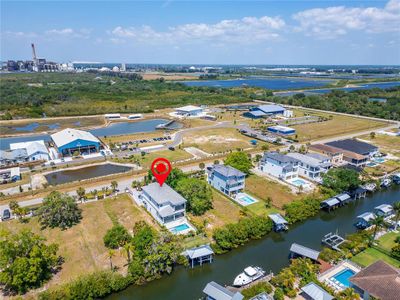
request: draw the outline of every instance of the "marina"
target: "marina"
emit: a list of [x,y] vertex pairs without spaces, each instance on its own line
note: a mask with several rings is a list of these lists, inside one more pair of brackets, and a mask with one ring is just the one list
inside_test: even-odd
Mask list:
[[314,217],[302,222],[291,225],[290,230],[278,233],[274,232],[260,240],[251,242],[228,253],[214,257],[213,263],[204,265],[200,268],[187,269],[180,266],[170,275],[142,286],[132,286],[116,294],[111,295],[106,299],[117,300],[125,300],[132,299],[136,300],[159,299],[171,300],[178,299],[197,299],[201,297],[203,288],[208,282],[213,281],[227,285],[231,284],[234,274],[240,273],[246,266],[257,265],[268,271],[277,272],[289,264],[288,253],[290,246],[294,242],[319,251],[322,246],[321,241],[328,232],[336,232],[342,236],[355,232],[354,221],[358,215],[366,211],[373,211],[374,207],[384,203],[391,204],[399,200],[400,188],[397,184],[389,188],[372,194],[368,194],[365,199],[354,201],[329,213],[322,211]]

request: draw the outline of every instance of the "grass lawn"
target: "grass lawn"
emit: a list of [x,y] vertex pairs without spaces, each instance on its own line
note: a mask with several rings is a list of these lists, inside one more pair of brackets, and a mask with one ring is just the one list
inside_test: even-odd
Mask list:
[[391,251],[392,247],[395,246],[395,239],[400,236],[400,233],[390,232],[386,234],[379,239],[379,245],[382,249],[383,248],[388,251]]
[[[50,284],[58,283],[68,281],[80,275],[96,270],[105,269],[109,267],[109,260],[107,256],[107,250],[103,243],[103,237],[107,230],[111,228],[113,224],[113,220],[116,220],[125,226],[128,230],[132,230],[134,223],[140,220],[145,220],[150,224],[154,223],[149,221],[151,218],[148,214],[134,204],[128,195],[121,195],[114,198],[85,204],[81,205],[83,218],[80,223],[64,231],[57,229],[50,229],[40,230],[40,225],[36,217],[32,218],[28,224],[21,224],[16,220],[0,223],[0,228],[6,228],[12,231],[17,231],[23,228],[27,228],[45,237],[48,243],[55,243],[59,244],[59,252],[65,259],[61,272],[54,277]],[[127,261],[122,253],[117,253],[112,262],[121,269]]]
[[382,176],[386,174],[387,173],[391,173],[400,169],[400,160],[388,160],[383,163],[378,165],[379,166],[372,167],[368,167],[364,168],[364,171],[373,176]]
[[230,150],[234,150],[238,148],[248,148],[252,147],[250,143],[251,139],[246,137],[239,133],[236,129],[230,128],[218,128],[214,129],[209,129],[200,131],[190,132],[184,135],[183,139],[184,147],[189,147],[191,146],[196,147],[204,151],[209,153],[224,152]]
[[280,212],[280,210],[274,207],[267,208],[265,205],[266,204],[264,200],[256,199],[259,200],[258,202],[247,206],[246,207],[249,211],[257,215],[264,216],[274,213]]
[[351,260],[363,267],[365,267],[377,261],[378,260],[382,260],[396,267],[400,267],[400,261],[393,258],[385,254],[374,248],[369,248],[353,257]]
[[141,165],[144,167],[149,167],[155,158],[162,157],[167,159],[171,162],[173,162],[188,159],[193,157],[191,154],[185,151],[180,149],[176,149],[175,151],[166,150],[149,153],[145,155],[144,159],[140,158]]
[[197,236],[183,238],[183,247],[186,249],[197,247],[201,245],[207,244],[211,242],[210,241],[208,238],[201,235],[197,235]]
[[[356,132],[366,130],[384,127],[387,123],[379,121],[375,121],[353,117],[332,114],[332,119],[324,122],[298,125],[291,126],[296,129],[297,137],[300,142],[304,142],[319,139],[333,137],[338,135],[342,135]],[[329,114],[323,114],[312,112],[311,111],[310,115],[321,115],[326,116]]]
[[[292,193],[288,187],[278,183],[256,175],[250,175],[247,179],[246,177],[245,191],[261,200],[266,200],[269,196],[272,201],[272,205],[277,208],[280,209],[286,204],[300,197]],[[261,203],[257,205],[262,206]],[[250,206],[247,207],[250,209]]]
[[400,137],[398,136],[390,136],[377,133],[376,132],[375,138],[371,139],[370,135],[364,135],[359,137],[359,138],[368,142],[370,142],[379,147],[381,152],[388,153],[399,156],[400,158]]
[[212,235],[212,231],[217,228],[225,225],[231,223],[236,223],[240,218],[243,214],[242,210],[239,205],[235,203],[231,200],[217,191],[213,189],[212,191],[213,197],[213,209],[209,210],[203,216],[198,216],[188,215],[191,222],[196,223],[194,224],[203,225],[206,221],[206,231],[209,237]]

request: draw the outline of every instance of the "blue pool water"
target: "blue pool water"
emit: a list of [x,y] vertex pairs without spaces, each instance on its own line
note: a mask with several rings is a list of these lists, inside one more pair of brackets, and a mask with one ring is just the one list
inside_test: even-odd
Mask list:
[[251,204],[255,202],[256,201],[252,198],[246,195],[246,196],[241,197],[240,200],[241,200],[247,203],[247,204]]
[[384,158],[375,158],[374,161],[378,163],[382,163],[386,161],[385,160]]
[[190,228],[187,224],[182,224],[177,226],[176,226],[172,228],[171,227],[171,232],[176,233],[178,233],[182,231],[186,230]]
[[346,269],[341,272],[337,274],[332,278],[334,278],[342,284],[347,287],[351,286],[350,285],[350,283],[349,278],[353,276],[356,273],[350,269]]
[[301,186],[306,184],[307,183],[303,180],[301,179],[297,179],[293,181],[292,180],[292,184],[296,186]]

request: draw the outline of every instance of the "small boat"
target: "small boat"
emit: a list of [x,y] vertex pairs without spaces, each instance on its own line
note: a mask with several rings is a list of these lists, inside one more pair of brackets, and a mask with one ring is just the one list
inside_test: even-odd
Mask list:
[[244,272],[240,273],[234,280],[233,286],[239,287],[244,286],[252,282],[265,276],[265,272],[262,268],[255,266],[256,267],[249,266],[244,269]]
[[381,183],[381,187],[388,187],[390,186],[392,182],[391,179],[387,178],[384,178]]
[[400,173],[396,173],[398,174],[394,174],[392,177],[393,182],[396,184],[400,184]]
[[373,192],[376,188],[376,184],[374,183],[368,183],[364,185],[361,187],[365,189],[369,192]]

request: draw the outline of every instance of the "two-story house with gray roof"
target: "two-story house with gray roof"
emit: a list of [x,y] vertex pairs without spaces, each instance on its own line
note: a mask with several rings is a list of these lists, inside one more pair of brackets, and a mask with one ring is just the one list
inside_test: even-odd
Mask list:
[[293,179],[298,177],[299,169],[299,160],[286,155],[281,154],[276,152],[265,152],[260,162],[259,167],[261,171],[280,179],[285,180]]
[[246,174],[230,166],[222,165],[214,165],[207,168],[208,179],[208,183],[216,189],[224,193],[229,196],[233,197],[238,193],[244,190],[245,184],[245,178]]
[[139,198],[145,207],[158,222],[163,225],[167,226],[168,223],[178,220],[185,217],[185,213],[186,205],[187,200],[165,183],[161,187],[157,182],[142,187],[142,192],[139,196]]

